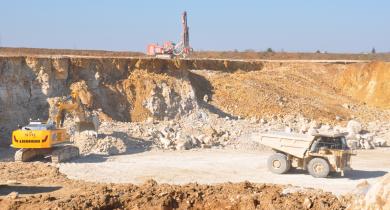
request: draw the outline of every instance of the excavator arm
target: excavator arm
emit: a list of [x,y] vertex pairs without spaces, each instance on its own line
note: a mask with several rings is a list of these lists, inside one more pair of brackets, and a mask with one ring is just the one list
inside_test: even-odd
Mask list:
[[56,105],[58,110],[55,119],[56,125],[59,127],[63,127],[64,119],[65,119],[65,115],[67,112],[70,113],[72,112],[79,120],[76,124],[76,130],[80,132],[83,131],[87,130],[91,130],[97,132],[98,122],[94,122],[97,121],[96,117],[87,117],[86,110],[86,108],[82,103],[79,97],[79,95],[76,91],[72,91],[71,95],[66,99],[63,101],[57,103]]
[[77,104],[72,103],[72,104],[65,103],[61,103],[61,102],[57,104],[58,110],[58,112],[55,118],[56,125],[59,127],[63,127],[64,120],[65,118],[65,114],[66,112],[70,112],[76,110],[78,108]]

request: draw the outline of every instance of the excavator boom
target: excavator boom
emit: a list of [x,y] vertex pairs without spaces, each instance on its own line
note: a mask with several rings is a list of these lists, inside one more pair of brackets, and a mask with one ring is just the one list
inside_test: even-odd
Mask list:
[[[98,128],[98,121],[96,116],[87,116],[87,112],[86,108],[82,103],[77,92],[73,91],[70,98],[72,100],[66,100],[62,102],[57,103],[56,105],[58,110],[55,119],[56,125],[60,127],[63,127],[63,125],[65,117],[65,113],[68,112],[68,113],[72,112],[78,119],[76,123],[76,130],[79,132],[90,130],[96,132],[97,132]],[[67,101],[71,101],[70,103]]]

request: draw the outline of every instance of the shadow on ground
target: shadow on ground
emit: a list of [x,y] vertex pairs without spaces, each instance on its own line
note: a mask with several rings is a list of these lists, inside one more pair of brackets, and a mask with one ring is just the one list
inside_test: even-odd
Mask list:
[[14,161],[14,155],[16,151],[17,150],[9,147],[0,147],[0,162],[10,162]]
[[212,113],[217,114],[218,116],[223,118],[228,117],[231,119],[237,120],[239,118],[237,117],[236,117],[230,114],[223,111],[215,106],[211,104],[206,103],[201,101],[202,102],[198,102],[200,107],[206,109]]
[[352,180],[357,180],[364,179],[375,178],[383,176],[389,172],[385,171],[372,171],[356,170],[352,170],[354,171],[346,172],[346,173],[345,177]]
[[221,117],[223,118],[228,117],[232,119],[237,119],[237,117],[223,111],[217,107],[202,100],[206,94],[208,96],[208,100],[211,101],[213,97],[214,89],[214,88],[209,80],[203,76],[190,71],[189,75],[190,81],[195,90],[196,98],[198,99],[198,103],[200,107],[206,109],[212,113],[216,114]]
[[[381,177],[388,173],[387,171],[371,171],[357,170],[354,170],[346,172],[344,176],[341,176],[341,174],[336,172],[331,172],[327,178],[335,179],[340,178],[346,178],[352,180],[368,179],[373,178]],[[296,169],[293,168],[286,173],[292,175],[297,174],[306,174],[309,176],[311,176],[308,172],[304,170]]]
[[17,192],[20,194],[31,194],[46,193],[55,191],[60,189],[63,187],[57,186],[27,186],[9,185],[0,185],[0,196],[2,196],[10,194],[12,192]]
[[[123,139],[125,143],[127,148],[126,152],[118,155],[124,155],[140,153],[151,150],[152,142],[142,139],[131,137],[127,134],[123,132],[118,132],[114,131],[113,133],[108,135],[106,134],[99,134],[99,138],[102,139],[108,136],[111,136],[117,138]],[[108,157],[114,155],[104,155],[92,154],[82,157],[73,159],[67,162],[87,163],[91,163],[104,162]],[[4,148],[0,147],[0,162],[14,162],[14,155],[17,149],[9,148]],[[29,162],[38,161],[42,162],[47,163],[51,162],[50,156],[38,156]],[[114,151],[115,154],[119,151]]]

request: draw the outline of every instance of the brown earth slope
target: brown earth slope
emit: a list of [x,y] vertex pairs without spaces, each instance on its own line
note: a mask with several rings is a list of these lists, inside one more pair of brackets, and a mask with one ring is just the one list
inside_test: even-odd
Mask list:
[[355,99],[359,101],[364,102],[370,105],[386,108],[390,108],[390,63],[380,62],[371,62],[373,63],[356,64],[349,66],[349,68],[341,73],[338,81],[338,85],[342,90],[345,94],[349,95]]
[[[262,71],[228,73],[208,71],[192,71],[195,73],[204,76],[210,83],[210,89],[209,93],[212,97],[211,103],[225,112],[236,116],[264,118],[276,116],[299,115],[325,122],[336,122],[336,115],[346,120],[356,117],[363,121],[369,121],[381,118],[388,119],[390,115],[382,113],[382,109],[367,106],[361,103],[357,98],[348,96],[341,91],[343,87],[340,88],[334,81],[339,79],[339,75],[347,74],[350,68],[354,68],[359,64],[333,64],[311,63],[266,63]],[[382,89],[382,96],[377,94],[372,96],[382,98],[382,100],[389,100],[386,94],[390,94],[390,89]],[[354,90],[361,83],[351,83],[348,87]],[[382,85],[378,85],[378,87],[385,87]]]

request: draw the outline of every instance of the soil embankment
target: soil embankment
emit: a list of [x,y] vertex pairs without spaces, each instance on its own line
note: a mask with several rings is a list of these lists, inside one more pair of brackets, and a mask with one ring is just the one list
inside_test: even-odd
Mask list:
[[[42,163],[0,163],[1,170],[0,175],[1,180],[14,180],[12,184],[1,186],[0,195],[11,195],[0,198],[0,209],[7,209],[285,209],[311,209],[315,210],[326,209],[344,209],[345,207],[337,197],[331,194],[313,190],[295,191],[286,191],[283,186],[267,184],[255,184],[247,182],[212,185],[191,184],[181,185],[158,184],[154,181],[150,180],[141,185],[123,184],[101,184],[70,180],[63,175],[55,168]],[[11,191],[18,191],[20,194],[12,194]]]

